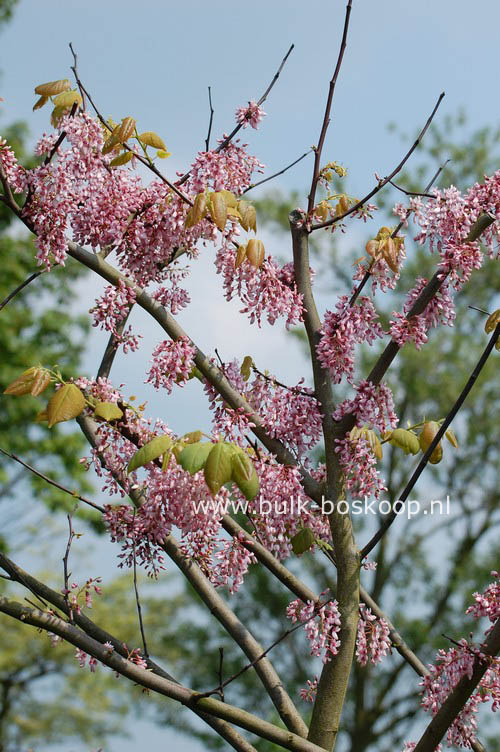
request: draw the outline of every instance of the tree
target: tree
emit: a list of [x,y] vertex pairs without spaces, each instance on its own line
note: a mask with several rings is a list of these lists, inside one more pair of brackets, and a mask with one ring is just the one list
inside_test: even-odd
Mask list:
[[[478,581],[485,584],[499,554],[495,538],[498,521],[498,484],[495,416],[498,410],[493,361],[489,361],[461,412],[460,444],[464,449],[433,467],[432,489],[446,488],[455,510],[452,522],[447,516],[434,521],[430,532],[423,519],[414,518],[405,526],[393,526],[381,543],[376,576],[369,592],[387,611],[392,610],[395,624],[411,636],[421,658],[430,663],[436,650],[447,645],[443,634],[465,634],[468,627],[464,613],[470,593]],[[402,395],[396,409],[402,424],[410,407],[406,398],[409,393],[422,414],[444,414],[480,355],[481,344],[472,340],[477,315],[467,306],[495,307],[487,296],[498,288],[498,265],[494,261],[486,262],[460,294],[454,330],[436,332],[421,351],[404,347],[393,367],[390,384],[396,395]],[[347,749],[398,749],[406,738],[413,738],[412,727],[418,720],[417,705],[418,689],[412,679],[412,667],[387,659],[370,672],[369,667],[355,667],[348,692],[341,741]],[[441,126],[433,124],[420,150],[422,163],[400,175],[398,185],[416,193],[446,163],[437,185],[454,185],[461,189],[493,172],[497,159],[499,132],[485,128],[468,134],[464,115],[460,112]],[[282,631],[282,614],[288,602],[280,586],[263,568],[251,568],[236,601],[238,613],[255,634],[265,635],[265,642],[272,643]],[[212,660],[206,662],[204,684],[216,673],[219,646],[224,644],[224,630],[220,627],[207,634],[202,621],[182,619],[181,612],[177,632],[185,654],[183,674],[192,685],[201,668],[192,665],[188,657],[203,650]],[[254,200],[260,218],[273,230],[285,234],[288,230],[288,216],[300,198],[299,190],[287,197],[275,191]],[[272,656],[279,675],[286,676],[291,695],[296,697],[308,674],[302,647],[298,646],[279,645]],[[334,245],[335,237],[318,246],[314,264],[324,267],[322,277],[330,280],[339,267],[349,270],[360,250],[341,254]],[[411,236],[407,241],[409,259],[401,270],[401,289],[408,289],[419,274],[429,275],[432,262],[425,249],[410,245]],[[394,446],[388,445],[388,497],[393,501],[404,484],[407,471],[405,456]],[[301,557],[294,572],[320,590],[328,574],[317,557]],[[265,702],[254,676],[248,674],[240,678],[241,694],[265,715]],[[446,552],[439,545],[431,559],[427,542],[442,539],[451,523],[456,531]],[[226,645],[223,657],[226,671],[231,674],[238,669],[238,650]],[[388,321],[397,300],[402,306],[404,299],[397,290],[384,311],[385,298],[379,304],[382,317]],[[218,737],[199,728],[189,730],[210,746],[222,746]],[[489,737],[488,715],[483,717],[482,728],[488,751],[497,748],[496,736]],[[401,194],[394,189],[392,195],[378,203],[387,207],[386,225],[391,223],[390,210]],[[163,713],[163,722],[186,728],[178,712]],[[359,354],[365,372],[373,359],[372,347]],[[479,496],[476,481],[485,466],[492,468],[491,477],[484,478]],[[302,328],[292,331],[307,347]],[[425,573],[425,589],[422,578],[412,576],[416,569]],[[443,352],[447,353],[445,362],[439,368]],[[259,750],[270,747],[260,742]],[[421,374],[433,374],[432,381]],[[485,544],[488,555],[481,553]],[[326,275],[331,263],[332,274]]]
[[[169,156],[162,138],[152,131],[140,132],[132,116],[117,123],[87,114],[83,101],[93,102],[73,65],[77,89],[64,79],[36,86],[37,108],[52,100],[54,134],[39,141],[38,152],[46,157],[42,166],[26,172],[5,143],[0,144],[2,200],[36,236],[38,262],[50,269],[70,256],[108,281],[109,287],[94,309],[94,322],[108,328],[113,340],[95,379],[67,377],[54,367],[33,365],[5,388],[7,396],[41,395],[51,384],[56,387],[40,417],[50,427],[76,417],[93,450],[89,459],[103,476],[106,489],[127,495],[131,502],[96,507],[103,514],[113,539],[122,541],[124,561],[135,568],[138,562],[157,575],[167,554],[250,661],[241,671],[255,671],[285,728],[226,700],[240,673],[227,677],[222,664],[216,687],[196,691],[183,686],[150,659],[143,629],[143,651],[129,649],[79,611],[74,603],[66,565],[62,594],[56,593],[1,554],[0,564],[9,577],[45,600],[41,609],[2,597],[0,609],[6,615],[60,636],[76,647],[81,664],[101,662],[136,683],[189,707],[236,749],[254,749],[235,726],[286,749],[310,751],[335,747],[355,651],[361,665],[380,662],[391,646],[424,675],[425,668],[360,582],[361,567],[374,568],[367,558],[397,520],[428,462],[438,464],[445,450],[442,441],[457,445],[450,426],[497,343],[500,330],[498,311],[490,313],[485,326],[489,339],[465,386],[445,414],[416,418],[408,429],[398,428],[391,389],[383,380],[402,348],[424,346],[430,329],[452,322],[455,297],[489,253],[494,254],[500,173],[474,184],[463,194],[452,188],[439,192],[431,186],[395,210],[402,221],[395,229],[383,225],[366,244],[366,254],[355,267],[354,288],[320,319],[314,300],[309,259],[309,237],[322,229],[334,232],[374,213],[370,200],[395,178],[424,136],[443,96],[402,162],[359,201],[333,188],[334,175],[343,178],[346,171],[334,161],[324,164],[322,154],[335,87],[344,54],[352,2],[348,3],[341,47],[317,147],[307,207],[289,214],[294,264],[278,265],[256,235],[256,211],[243,195],[260,163],[233,140],[243,126],[257,127],[264,114],[261,108],[278,74],[261,99],[236,110],[237,127],[213,149],[198,154],[190,170],[174,183],[162,174],[153,158]],[[217,244],[216,264],[228,299],[239,295],[252,322],[304,323],[308,341],[315,388],[278,383],[271,374],[257,371],[250,356],[240,364],[206,357],[174,316],[187,302],[182,263],[197,256],[202,242]],[[457,640],[424,677],[423,707],[434,715],[414,749],[431,751],[444,736],[464,746],[480,748],[471,719],[482,700],[498,704],[498,574],[468,610],[472,617],[489,619],[491,626],[476,641]],[[219,586],[237,590],[255,559],[295,596],[286,611],[295,628],[304,626],[313,654],[324,659],[320,678],[311,678],[303,696],[314,701],[308,728],[265,651],[220,595]],[[137,337],[125,321],[135,304],[148,312],[169,337],[154,350],[146,380],[170,393],[193,378],[203,383],[214,412],[213,434],[204,437],[197,429],[176,437],[161,418],[153,422],[108,380],[114,349],[137,349]],[[367,285],[385,294],[397,286],[405,253],[402,227],[412,214],[417,218],[420,239],[434,250],[437,267],[431,279],[418,279],[384,330]],[[380,502],[385,487],[378,467],[387,443],[406,455],[418,455],[418,464],[395,504]],[[330,560],[321,594],[313,593],[282,561],[314,551]],[[355,368],[356,344],[390,338],[368,375],[358,383]],[[378,506],[380,527],[361,545],[355,538],[364,532],[355,517],[365,496]],[[138,161],[151,170],[156,178],[144,188],[133,172]],[[228,512],[231,507],[246,512],[252,527],[247,531]],[[341,382],[351,384],[351,394],[340,403],[334,389]],[[309,453],[321,441],[325,464],[315,465]],[[240,243],[240,227],[250,235]],[[27,194],[21,207],[15,196]]]

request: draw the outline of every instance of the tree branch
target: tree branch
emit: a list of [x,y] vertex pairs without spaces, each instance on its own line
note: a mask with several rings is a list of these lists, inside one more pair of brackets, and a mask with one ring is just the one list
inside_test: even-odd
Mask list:
[[419,145],[432,121],[437,110],[446,93],[442,92],[439,97],[435,106],[425,125],[419,134],[411,147],[401,161],[388,176],[380,180],[378,184],[363,198],[351,207],[344,213],[334,218],[321,223],[316,224],[311,227],[311,231],[317,230],[323,228],[328,227],[340,221],[360,208],[376,194],[391,180],[399,173],[412,154]]
[[389,513],[377,532],[363,548],[361,554],[362,558],[366,557],[379,541],[394,521],[426,466],[432,453],[443,437],[451,423],[459,411],[475,383],[491,352],[495,346],[500,334],[500,324],[497,325],[485,349],[458,398],[443,422],[430,445],[422,457],[401,495],[394,505],[394,509]]
[[[414,752],[433,752],[465,705],[489,667],[489,661],[476,659],[471,676],[463,676],[435,715],[415,747]],[[500,652],[500,620],[497,620],[480,651],[487,656],[494,657]]]
[[330,115],[336,83],[339,74],[347,44],[347,37],[350,17],[352,6],[352,0],[348,0],[346,9],[343,33],[340,48],[336,65],[332,78],[330,82],[324,117],[319,140],[318,145],[315,149],[315,155],[312,181],[308,201],[308,208],[307,212],[310,217],[314,207],[315,195],[320,173],[320,164],[322,152],[330,120]]
[[15,601],[0,596],[0,611],[22,622],[56,634],[135,683],[175,700],[189,708],[199,710],[234,724],[293,752],[321,752],[321,748],[297,735],[273,725],[241,709],[211,698],[199,698],[199,693],[160,676],[138,666],[84,633],[79,629],[55,616],[33,608],[28,608]]

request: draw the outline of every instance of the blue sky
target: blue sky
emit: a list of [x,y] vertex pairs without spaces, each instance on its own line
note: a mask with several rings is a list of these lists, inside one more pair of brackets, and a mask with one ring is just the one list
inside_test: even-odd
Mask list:
[[[70,40],[79,54],[79,73],[104,114],[118,119],[129,114],[138,119],[140,130],[155,130],[164,138],[173,157],[161,165],[169,176],[189,165],[196,151],[203,148],[208,122],[207,85],[211,86],[215,110],[214,135],[233,128],[235,108],[261,95],[291,43],[296,47],[263,109],[268,113],[258,132],[247,128],[243,138],[271,173],[281,168],[317,142],[328,82],[335,63],[342,28],[345,3],[338,0],[305,2],[277,0],[232,4],[218,0],[173,2],[98,0],[21,0],[14,19],[0,37],[0,66],[1,126],[16,119],[27,120],[34,138],[49,127],[47,109],[32,113],[34,85],[70,75]],[[500,5],[496,0],[484,0],[475,6],[464,0],[354,0],[348,46],[335,97],[332,123],[324,152],[325,159],[337,160],[349,168],[351,189],[361,196],[373,185],[374,171],[384,176],[400,159],[407,147],[385,127],[392,120],[410,139],[427,118],[441,90],[447,92],[438,119],[462,106],[467,110],[471,127],[499,124],[496,77],[499,65],[498,40]],[[195,302],[181,320],[205,352],[223,344],[224,358],[252,353],[262,366],[274,369],[289,382],[308,374],[296,345],[278,328],[251,329],[237,313],[238,305],[227,308],[218,294],[220,287],[209,258],[204,258],[195,269],[190,291]],[[116,360],[115,377],[123,382],[122,367],[126,369],[127,388],[150,399],[150,405],[178,431],[191,430],[208,419],[192,384],[168,402],[143,387],[144,362],[161,335],[140,316],[134,323],[146,336],[136,357]],[[307,187],[311,163],[307,159],[276,182],[284,190]],[[134,734],[152,747],[166,741],[165,731],[134,724]],[[93,372],[107,337],[94,332],[86,360],[87,370]],[[78,289],[77,307],[88,310],[102,285],[85,283]],[[188,752],[197,752],[199,745],[168,735],[168,743]],[[266,235],[268,250],[286,255],[288,245]],[[130,752],[137,746],[120,741],[105,748],[107,752]],[[200,299],[208,307],[200,317]]]

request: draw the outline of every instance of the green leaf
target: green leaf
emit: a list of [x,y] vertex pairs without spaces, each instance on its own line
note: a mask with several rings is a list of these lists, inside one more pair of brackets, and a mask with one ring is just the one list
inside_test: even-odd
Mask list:
[[213,496],[215,496],[223,485],[231,480],[232,472],[232,458],[234,450],[230,445],[223,442],[219,442],[213,446],[205,463],[204,470],[205,480]]
[[138,450],[129,461],[127,470],[129,473],[143,466],[156,459],[168,451],[172,447],[173,442],[170,436],[166,435],[162,435],[154,438]]
[[311,529],[307,527],[300,530],[296,535],[291,538],[291,542],[293,551],[297,556],[304,553],[311,548],[315,541],[315,537]]
[[403,429],[398,428],[393,431],[389,440],[391,444],[402,449],[407,454],[416,455],[420,450],[420,446],[418,438],[413,432]]
[[250,501],[258,494],[260,485],[259,480],[252,461],[248,455],[242,450],[235,450],[232,456],[232,479],[237,485],[247,500]]
[[179,458],[179,462],[183,469],[193,475],[198,472],[203,468],[208,457],[214,446],[214,444],[207,442],[203,443],[197,441],[196,443],[188,444],[182,451]]
[[103,402],[101,401],[96,404],[94,412],[95,416],[100,417],[107,421],[117,420],[123,416],[123,412],[116,403],[108,402]]
[[65,384],[51,398],[47,406],[48,427],[51,428],[57,423],[69,420],[78,416],[83,410],[85,406],[85,399],[83,394],[79,388],[74,384]]

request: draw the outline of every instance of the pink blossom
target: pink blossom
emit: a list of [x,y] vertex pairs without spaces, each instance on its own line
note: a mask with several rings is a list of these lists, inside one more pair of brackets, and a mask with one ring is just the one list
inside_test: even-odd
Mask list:
[[307,687],[300,689],[300,695],[302,699],[308,702],[314,703],[315,698],[316,698],[318,682],[318,678],[314,677],[312,681],[307,679]]
[[378,664],[382,659],[391,649],[390,630],[385,620],[377,618],[368,607],[363,604],[360,607],[360,614],[358,624],[356,650],[356,655],[358,660],[361,665],[366,665],[369,659],[372,664]]
[[266,114],[255,101],[249,101],[248,106],[238,108],[235,114],[236,120],[244,129],[250,124],[252,128],[257,129],[259,123]]
[[383,337],[384,333],[372,302],[368,297],[361,297],[355,305],[349,306],[349,296],[342,296],[336,305],[337,313],[326,311],[321,331],[321,338],[317,348],[318,357],[323,367],[330,371],[334,383],[340,383],[344,374],[350,382],[354,376],[354,355],[355,345],[365,342],[372,344],[377,337]]
[[335,451],[338,455],[339,462],[344,474],[346,489],[350,492],[351,496],[360,499],[373,496],[378,499],[383,490],[387,490],[385,485],[376,468],[376,459],[366,437],[362,436],[354,440],[348,436],[343,439],[335,441],[337,445]]
[[337,600],[329,601],[320,607],[312,601],[303,602],[298,599],[291,602],[287,608],[287,616],[291,619],[292,623],[303,622],[305,631],[311,647],[311,654],[322,658],[323,663],[329,662],[338,652],[340,645],[339,634],[341,623]]
[[194,366],[194,359],[196,352],[195,348],[189,340],[185,338],[181,338],[175,341],[166,340],[157,345],[152,354],[152,365],[147,375],[146,383],[152,383],[156,389],[165,388],[170,394],[175,384],[184,385],[189,378]]
[[369,380],[362,380],[356,389],[357,393],[354,399],[345,401],[339,405],[333,415],[334,420],[339,421],[347,414],[354,414],[356,418],[356,424],[360,427],[366,426],[377,429],[380,433],[384,433],[390,428],[395,428],[399,422],[394,410],[394,404],[392,392],[389,387],[382,383],[374,386]]

